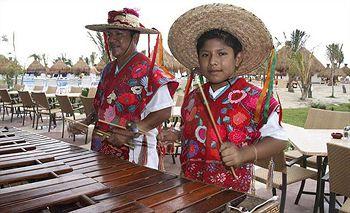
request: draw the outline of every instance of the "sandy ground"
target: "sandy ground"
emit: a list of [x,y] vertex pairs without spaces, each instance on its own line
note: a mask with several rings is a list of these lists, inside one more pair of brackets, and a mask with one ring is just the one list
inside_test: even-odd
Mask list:
[[[332,87],[322,84],[312,84],[312,92],[313,98],[308,98],[304,101],[300,100],[301,94],[299,87],[294,89],[294,93],[288,92],[285,86],[286,84],[285,80],[281,80],[277,88],[275,88],[275,92],[279,95],[281,102],[283,108],[297,108],[309,106],[313,103],[335,104],[344,103],[350,103],[350,84],[337,84],[334,88],[334,94],[335,98],[330,98],[332,91]],[[343,93],[342,85],[346,85],[345,86],[347,93]],[[252,82],[256,85],[260,86],[260,82]]]

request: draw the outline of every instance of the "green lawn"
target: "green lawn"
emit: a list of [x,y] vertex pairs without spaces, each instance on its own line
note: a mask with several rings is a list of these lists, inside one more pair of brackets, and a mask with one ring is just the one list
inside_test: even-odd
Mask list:
[[293,109],[283,109],[283,115],[282,113],[283,118],[283,122],[286,123],[297,126],[302,127],[304,127],[305,122],[307,117],[308,109],[310,108],[297,108]]
[[[304,126],[307,116],[307,112],[308,114],[309,107],[305,108],[285,109],[283,109],[283,122],[286,123],[297,126],[301,127],[305,127]],[[341,111],[345,111],[350,112],[350,103],[343,103],[345,104],[333,105],[327,105],[326,108],[328,110]]]

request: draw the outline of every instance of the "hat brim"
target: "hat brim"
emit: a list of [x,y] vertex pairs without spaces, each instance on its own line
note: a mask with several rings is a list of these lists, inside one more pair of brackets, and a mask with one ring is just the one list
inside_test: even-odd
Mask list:
[[270,34],[263,22],[252,13],[242,8],[227,4],[210,4],[197,7],[185,13],[174,22],[169,32],[168,40],[169,48],[176,59],[190,70],[199,67],[196,45],[198,38],[204,33],[213,29],[219,29],[227,32],[235,36],[241,43],[243,48],[242,52],[243,60],[237,71],[237,75],[247,74],[259,67],[266,59],[270,54],[273,47],[272,39]]
[[94,25],[86,25],[85,27],[90,30],[101,32],[104,32],[113,30],[117,29],[126,30],[130,30],[137,31],[141,34],[159,34],[159,31],[155,30],[156,29],[151,29],[139,27],[130,27],[122,25],[114,24],[96,24]]

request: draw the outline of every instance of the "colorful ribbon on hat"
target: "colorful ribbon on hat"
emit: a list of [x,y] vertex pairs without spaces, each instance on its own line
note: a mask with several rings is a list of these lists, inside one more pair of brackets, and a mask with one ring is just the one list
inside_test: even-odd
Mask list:
[[109,61],[112,61],[111,58],[109,47],[108,41],[108,37],[106,32],[103,32],[104,41],[106,54],[107,54]]
[[[273,90],[273,83],[275,72],[275,67],[277,59],[275,49],[272,49],[271,53],[269,58],[270,58],[267,71],[267,76],[263,87],[257,103],[257,107],[254,114],[254,120],[257,124],[258,123],[262,113],[263,116],[263,125],[267,122],[269,106],[270,106],[270,101]],[[266,100],[264,106],[263,105],[264,100]]]
[[159,37],[158,52],[157,51],[158,56],[157,60],[157,64],[166,74],[172,78],[174,78],[174,76],[164,64],[164,49],[163,44],[162,37],[161,33],[159,33]]

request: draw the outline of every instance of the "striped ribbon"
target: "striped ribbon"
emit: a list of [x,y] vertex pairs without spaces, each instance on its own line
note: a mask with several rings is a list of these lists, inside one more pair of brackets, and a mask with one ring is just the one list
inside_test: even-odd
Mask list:
[[[254,120],[257,124],[259,121],[259,119],[261,115],[262,112],[263,116],[263,124],[267,123],[269,104],[270,106],[270,100],[273,90],[273,83],[275,72],[275,67],[277,59],[276,54],[274,49],[272,49],[271,53],[269,58],[270,58],[267,71],[267,76],[263,87],[257,103],[257,107],[254,116]],[[266,97],[265,105],[263,107],[263,102]]]

